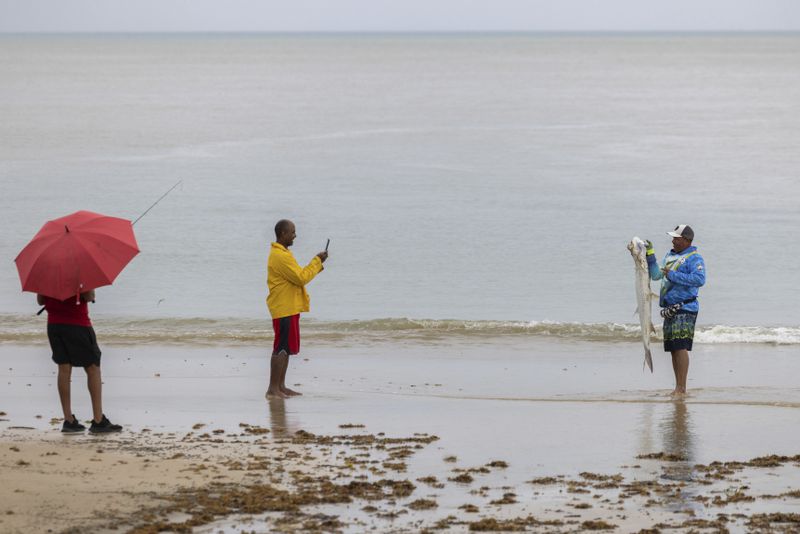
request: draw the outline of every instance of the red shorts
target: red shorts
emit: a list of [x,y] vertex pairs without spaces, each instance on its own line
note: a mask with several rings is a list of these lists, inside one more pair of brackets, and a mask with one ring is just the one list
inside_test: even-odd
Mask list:
[[273,351],[273,356],[283,351],[290,355],[298,354],[300,349],[300,340],[299,323],[300,313],[296,315],[273,319],[273,325],[275,336]]

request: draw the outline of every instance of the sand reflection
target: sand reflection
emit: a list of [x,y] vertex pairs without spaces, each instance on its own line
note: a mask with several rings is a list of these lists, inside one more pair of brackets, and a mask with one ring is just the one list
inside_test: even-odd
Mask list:
[[681,400],[671,403],[671,408],[665,416],[660,425],[663,449],[666,453],[682,460],[667,463],[663,465],[661,478],[681,484],[682,490],[672,493],[672,500],[667,499],[665,503],[667,510],[686,512],[688,510],[700,512],[703,506],[693,498],[698,494],[698,489],[692,482],[694,478],[695,450],[695,437],[692,430],[690,419],[690,412],[686,403]]
[[691,465],[693,463],[695,454],[694,449],[694,436],[691,428],[690,419],[690,414],[686,403],[682,401],[676,401],[672,403],[672,409],[665,417],[660,426],[662,437],[664,451],[671,454],[685,458],[687,464]]
[[295,433],[297,429],[295,428],[296,424],[291,421],[287,414],[286,399],[270,397],[267,402],[269,411],[270,425],[273,436],[278,437],[287,437]]

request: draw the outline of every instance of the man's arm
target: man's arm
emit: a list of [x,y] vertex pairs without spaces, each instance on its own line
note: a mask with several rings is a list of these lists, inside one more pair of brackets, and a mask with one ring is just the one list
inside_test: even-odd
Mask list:
[[307,284],[323,269],[321,256],[316,255],[306,267],[302,268],[290,256],[287,261],[278,262],[274,267],[278,274],[293,284],[301,287]]
[[648,249],[648,253],[646,257],[648,263],[648,267],[649,275],[652,280],[659,280],[663,278],[663,273],[656,260],[654,253],[650,254]]

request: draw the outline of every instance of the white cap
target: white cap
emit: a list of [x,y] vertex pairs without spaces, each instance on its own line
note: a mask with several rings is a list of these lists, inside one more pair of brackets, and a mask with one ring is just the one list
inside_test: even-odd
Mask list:
[[693,241],[694,237],[694,233],[691,227],[685,224],[677,226],[674,230],[666,233],[671,237],[683,237],[689,241]]

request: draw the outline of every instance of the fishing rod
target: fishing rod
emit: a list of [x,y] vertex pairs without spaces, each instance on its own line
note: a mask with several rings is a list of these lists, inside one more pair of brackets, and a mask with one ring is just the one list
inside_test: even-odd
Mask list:
[[[170,193],[184,181],[180,180],[175,184],[160,197],[151,205],[138,217],[130,224],[133,226],[141,219],[154,207],[166,197]],[[45,309],[44,305],[37,313],[37,316],[42,314]]]
[[141,219],[154,207],[162,200],[179,185],[182,184],[182,180],[180,180],[175,184],[167,191],[157,200],[149,207],[137,218],[132,222],[132,227]]

